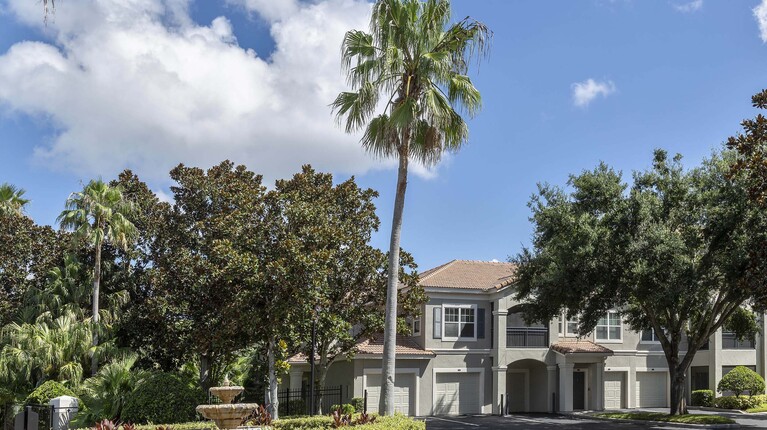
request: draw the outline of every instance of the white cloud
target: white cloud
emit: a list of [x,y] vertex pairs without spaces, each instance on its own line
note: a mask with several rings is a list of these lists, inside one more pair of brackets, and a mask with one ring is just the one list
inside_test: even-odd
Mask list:
[[572,84],[572,95],[575,106],[582,107],[586,107],[598,96],[606,97],[615,92],[616,88],[612,81],[608,81],[600,82],[593,79],[588,79],[585,81]]
[[[237,0],[245,7],[269,20],[276,50],[268,60],[239,46],[228,19],[220,16],[207,25],[195,24],[188,14],[189,0],[69,0],[57,6],[56,15],[46,30],[56,42],[18,42],[0,57],[0,105],[10,111],[47,118],[58,130],[52,140],[35,148],[35,159],[50,167],[79,174],[109,176],[128,166],[148,180],[167,180],[167,172],[179,162],[206,167],[227,158],[265,175],[267,181],[293,174],[306,162],[321,170],[352,174],[392,165],[374,160],[359,147],[358,136],[346,135],[335,123],[328,105],[346,85],[340,69],[339,47],[345,30],[367,28],[371,4],[364,0],[324,0],[315,4],[292,1]],[[35,0],[8,0],[8,8],[21,22],[42,27],[41,9]],[[415,172],[427,177],[432,173],[416,166]]]
[[703,5],[703,0],[693,0],[686,3],[679,4],[675,4],[674,7],[677,11],[685,13],[691,13],[697,11],[701,9]]
[[762,0],[761,4],[760,4],[753,9],[753,14],[757,21],[759,28],[760,32],[760,36],[763,42],[767,44],[767,0]]

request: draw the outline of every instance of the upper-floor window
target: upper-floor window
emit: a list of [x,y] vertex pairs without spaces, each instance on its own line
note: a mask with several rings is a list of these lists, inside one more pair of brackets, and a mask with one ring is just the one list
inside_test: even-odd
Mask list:
[[620,315],[617,311],[609,311],[605,316],[599,319],[595,331],[595,337],[597,341],[618,342],[622,340],[622,323]]
[[654,329],[647,329],[642,331],[641,336],[641,342],[644,343],[656,343],[660,342],[654,331]]
[[565,336],[578,336],[578,321],[577,317],[573,317],[569,319],[566,318],[566,314],[564,313],[559,316],[558,322],[558,334],[560,337]]
[[446,340],[469,339],[476,339],[476,307],[472,305],[444,305],[443,331],[444,335],[442,339]]
[[413,318],[412,323],[412,333],[415,337],[421,334],[421,320],[420,316]]

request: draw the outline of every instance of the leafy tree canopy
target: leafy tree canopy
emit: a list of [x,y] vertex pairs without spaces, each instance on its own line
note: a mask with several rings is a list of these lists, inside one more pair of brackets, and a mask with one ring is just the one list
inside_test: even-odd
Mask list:
[[[684,375],[698,349],[744,304],[764,308],[766,283],[750,280],[746,269],[750,265],[754,226],[767,226],[767,214],[751,204],[741,177],[727,175],[733,162],[733,153],[716,154],[697,168],[684,170],[680,155],[670,159],[665,151],[656,150],[651,169],[635,173],[631,185],[625,183],[621,174],[604,164],[570,177],[567,190],[544,184],[530,202],[535,230],[532,248],[526,248],[514,259],[519,265],[518,299],[529,301],[527,318],[546,321],[565,311],[569,317],[579,317],[579,332],[585,335],[594,329],[599,319],[610,309],[620,309],[625,320],[634,330],[653,329],[658,337],[669,365],[672,382],[672,413],[684,413]],[[686,338],[688,351],[682,355],[680,347]]]

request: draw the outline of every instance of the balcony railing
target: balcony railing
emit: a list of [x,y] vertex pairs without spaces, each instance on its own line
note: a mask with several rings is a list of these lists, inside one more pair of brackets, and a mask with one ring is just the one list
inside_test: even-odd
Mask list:
[[549,332],[548,328],[517,327],[509,327],[507,330],[507,348],[547,348],[549,345]]
[[722,349],[755,349],[755,342],[750,339],[744,339],[743,341],[739,341],[734,333],[724,332],[722,334]]

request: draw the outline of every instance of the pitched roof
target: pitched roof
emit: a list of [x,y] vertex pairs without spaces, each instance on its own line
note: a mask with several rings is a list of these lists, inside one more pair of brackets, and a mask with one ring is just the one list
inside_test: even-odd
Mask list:
[[[397,336],[397,340],[395,350],[396,355],[403,355],[432,357],[435,355],[432,351],[421,348],[413,338],[409,336]],[[372,338],[363,340],[357,343],[356,347],[358,355],[383,355],[383,334],[375,334]],[[302,353],[298,353],[288,358],[287,362],[293,364],[308,363],[308,356]],[[315,360],[320,360],[318,355]]]
[[[396,341],[395,353],[398,355],[408,355],[431,356],[435,355],[432,351],[422,348],[411,336],[399,336],[398,334]],[[358,343],[356,347],[358,354],[363,355],[370,354],[375,355],[379,355],[383,354],[383,334],[377,334],[371,338]]]
[[551,345],[551,349],[562,354],[581,353],[592,353],[612,355],[613,351],[603,346],[599,345],[587,340],[567,340],[563,341],[560,341]]
[[424,287],[449,288],[475,289],[486,291],[494,289],[499,289],[512,283],[515,279],[514,274],[516,265],[508,262],[494,262],[463,260],[454,260],[445,264],[426,271],[420,274],[420,285]]

